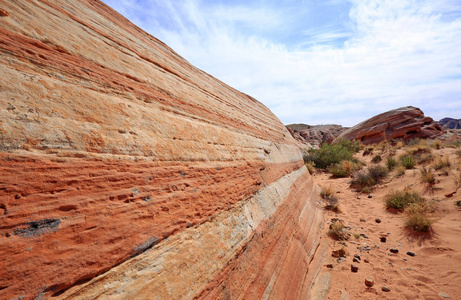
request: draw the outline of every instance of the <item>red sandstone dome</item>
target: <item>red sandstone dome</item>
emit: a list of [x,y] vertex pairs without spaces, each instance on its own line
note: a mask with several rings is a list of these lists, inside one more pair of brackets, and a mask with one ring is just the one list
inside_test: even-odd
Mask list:
[[425,138],[434,139],[444,134],[445,130],[431,118],[426,116],[419,108],[408,106],[389,111],[375,116],[352,127],[341,133],[335,140],[344,138],[349,139],[358,140],[365,144],[379,143],[384,140],[400,139],[407,140],[417,138]]

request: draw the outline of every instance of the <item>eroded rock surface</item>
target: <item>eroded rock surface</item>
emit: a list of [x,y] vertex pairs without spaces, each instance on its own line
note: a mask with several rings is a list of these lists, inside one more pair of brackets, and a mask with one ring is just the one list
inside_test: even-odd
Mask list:
[[426,116],[419,108],[408,106],[389,111],[375,116],[356,125],[345,131],[338,136],[336,140],[343,138],[349,139],[358,140],[365,144],[379,143],[384,140],[400,139],[407,140],[417,138],[427,138],[431,139],[436,138],[445,133],[445,130],[431,118]]
[[323,143],[330,143],[347,128],[343,127],[340,125],[331,124],[327,125],[315,125],[295,124],[291,124],[286,126],[294,138],[298,141],[306,145],[310,146],[319,147]]
[[308,294],[310,286],[309,265],[318,244],[321,216],[316,206],[318,191],[305,167],[296,142],[277,118],[258,101],[228,86],[191,65],[164,44],[141,30],[100,1],[43,0],[39,1],[1,1],[0,44],[0,255],[0,299],[49,297],[87,299],[101,298],[122,299],[238,299],[304,299]]

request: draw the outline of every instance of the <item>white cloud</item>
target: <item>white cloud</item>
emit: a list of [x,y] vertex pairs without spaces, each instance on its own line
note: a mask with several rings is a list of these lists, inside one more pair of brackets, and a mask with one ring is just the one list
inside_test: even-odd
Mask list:
[[[108,1],[108,5],[116,4],[114,8],[167,44],[193,64],[232,86],[254,97],[268,106],[285,123],[301,122],[310,124],[329,123],[352,125],[386,110],[408,105],[417,106],[437,120],[445,116],[461,117],[461,5],[460,1],[388,0],[352,0],[348,19],[343,27],[324,25],[305,27],[317,12],[312,12],[313,7],[299,1],[280,2],[280,7],[268,1],[242,5],[206,3],[198,0],[174,1],[145,1],[144,6],[134,0]],[[290,42],[282,43],[284,35],[292,37]],[[337,5],[345,1],[333,1],[328,5]]]

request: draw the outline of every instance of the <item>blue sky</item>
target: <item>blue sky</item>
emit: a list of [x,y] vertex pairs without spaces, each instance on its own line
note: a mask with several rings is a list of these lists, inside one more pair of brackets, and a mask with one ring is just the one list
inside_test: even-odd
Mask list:
[[216,0],[102,0],[148,33],[163,41],[191,63],[233,87],[254,97],[266,105],[285,123],[328,124],[332,123],[351,126],[382,112],[403,106],[412,105],[420,108],[428,115],[438,120],[444,117],[461,118],[461,1],[457,0],[286,0],[232,1]]

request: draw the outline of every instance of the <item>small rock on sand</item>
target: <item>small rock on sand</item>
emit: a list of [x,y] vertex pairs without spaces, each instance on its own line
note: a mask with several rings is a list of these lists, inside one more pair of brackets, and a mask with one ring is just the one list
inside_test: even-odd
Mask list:
[[381,219],[377,218],[375,220],[376,223],[381,223]]
[[365,280],[365,284],[367,287],[371,287],[374,286],[374,281],[372,277],[367,277]]
[[439,296],[440,296],[444,298],[450,298],[450,296],[448,294],[441,292],[440,291]]
[[390,288],[386,286],[383,286],[382,289],[382,291],[386,292],[390,292]]
[[358,271],[358,267],[352,264],[351,267],[351,271],[353,272],[357,272]]

